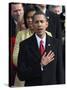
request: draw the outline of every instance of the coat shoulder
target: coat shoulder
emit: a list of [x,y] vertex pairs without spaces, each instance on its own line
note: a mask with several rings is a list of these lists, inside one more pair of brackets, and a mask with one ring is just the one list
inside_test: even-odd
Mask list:
[[49,42],[56,46],[57,44],[58,46],[58,39],[57,39],[54,37],[47,36],[49,37],[48,38]]
[[23,45],[21,44],[25,45],[26,44],[27,45],[28,43],[29,45],[32,40],[33,36],[32,36],[28,38],[23,41],[20,42],[20,45]]

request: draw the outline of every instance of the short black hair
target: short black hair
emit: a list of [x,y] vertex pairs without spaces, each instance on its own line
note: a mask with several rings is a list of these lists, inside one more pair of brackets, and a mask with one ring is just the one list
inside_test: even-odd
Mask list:
[[34,14],[32,19],[34,20],[34,17],[37,15],[44,15],[44,16],[48,22],[48,19],[46,15],[46,14],[41,11],[36,11],[35,14]]
[[16,2],[11,2],[8,4],[13,5],[20,4],[24,5],[24,3]]

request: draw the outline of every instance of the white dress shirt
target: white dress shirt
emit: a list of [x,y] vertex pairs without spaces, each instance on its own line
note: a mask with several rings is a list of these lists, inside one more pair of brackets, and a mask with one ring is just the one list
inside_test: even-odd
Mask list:
[[43,13],[46,13],[46,8],[44,8],[43,11]]
[[46,35],[41,39],[36,33],[35,35],[37,40],[38,48],[40,48],[40,42],[42,39],[43,43],[43,45],[45,49],[46,41]]

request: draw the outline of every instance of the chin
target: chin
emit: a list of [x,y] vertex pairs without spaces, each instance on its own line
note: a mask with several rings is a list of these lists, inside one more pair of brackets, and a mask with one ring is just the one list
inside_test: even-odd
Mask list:
[[42,33],[38,33],[39,36],[42,36],[44,34]]
[[43,32],[40,32],[39,31],[38,36],[42,36],[46,33]]

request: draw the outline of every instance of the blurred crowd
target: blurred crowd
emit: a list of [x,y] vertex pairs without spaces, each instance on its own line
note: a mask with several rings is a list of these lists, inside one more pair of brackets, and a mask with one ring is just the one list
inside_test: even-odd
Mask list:
[[17,65],[17,61],[19,49],[19,44],[21,41],[26,39],[27,38],[28,38],[33,35],[34,31],[34,28],[32,22],[33,24],[32,19],[32,18],[35,12],[39,10],[45,13],[47,17],[49,24],[48,31],[47,29],[47,34],[48,34],[53,37],[57,38],[60,42],[61,43],[63,56],[62,59],[63,57],[63,61],[64,71],[65,69],[65,14],[66,16],[65,11],[65,6],[56,5],[52,5],[38,4],[33,4],[17,3],[9,3],[9,86],[24,86],[24,82],[20,82],[17,77],[16,75]]

